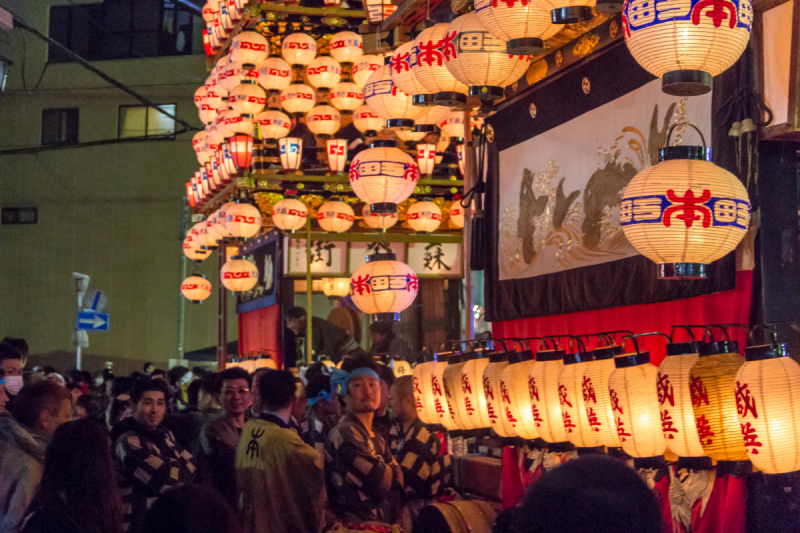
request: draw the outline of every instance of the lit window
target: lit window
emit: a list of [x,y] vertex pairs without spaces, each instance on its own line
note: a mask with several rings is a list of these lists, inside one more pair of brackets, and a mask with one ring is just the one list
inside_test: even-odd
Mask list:
[[[119,138],[133,138],[138,137],[147,138],[151,137],[174,138],[175,132],[175,120],[166,116],[153,107],[141,106],[120,106],[119,121]],[[175,116],[176,110],[176,104],[169,104],[157,106],[171,115]]]

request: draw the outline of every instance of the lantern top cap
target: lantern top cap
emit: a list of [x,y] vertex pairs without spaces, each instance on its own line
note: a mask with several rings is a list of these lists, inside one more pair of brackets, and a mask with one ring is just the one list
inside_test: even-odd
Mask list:
[[775,343],[766,345],[752,346],[745,348],[745,358],[747,362],[758,361],[786,357],[788,355],[786,344],[779,344]]
[[594,360],[598,361],[611,359],[616,356],[624,354],[624,349],[622,346],[614,345],[612,346],[602,346],[594,349]]
[[615,366],[617,369],[643,365],[650,363],[650,356],[649,352],[643,352],[639,353],[634,353],[622,355],[615,358]]
[[501,351],[494,351],[489,354],[489,363],[498,363],[508,361],[509,353],[503,350]]
[[378,148],[382,147],[389,148],[393,148],[397,146],[396,141],[392,140],[372,140],[370,143],[370,148]]
[[[692,160],[711,161],[711,148],[707,147],[706,142],[702,133],[699,128],[687,122],[674,124],[670,130],[664,147],[659,150],[659,162],[671,160]],[[695,129],[700,136],[702,142],[702,146],[691,146],[687,145],[675,146],[670,146],[670,142],[671,134],[677,126],[689,126]]]
[[465,361],[465,360],[462,353],[458,352],[452,354],[447,357],[447,362],[451,365],[460,363]]
[[579,352],[567,354],[564,357],[564,364],[567,365],[593,361],[595,360],[595,355],[593,351],[582,351],[584,352]]
[[558,349],[556,350],[539,351],[536,355],[536,360],[539,362],[546,362],[559,360],[563,360],[566,353],[565,350]]
[[388,251],[390,252],[382,252],[369,255],[366,258],[367,263],[374,263],[372,262],[391,260],[391,261],[396,260],[396,256],[394,252]]
[[706,343],[706,342],[699,344],[698,351],[700,357],[726,353],[734,353],[739,354],[739,346],[737,341],[726,340],[724,341],[715,341]]
[[534,353],[529,349],[517,352],[515,351],[509,353],[508,358],[509,363],[512,364],[520,363],[530,361],[534,359]]
[[698,354],[698,348],[695,342],[675,342],[673,343],[668,343],[666,346],[666,356],[674,356],[694,354]]

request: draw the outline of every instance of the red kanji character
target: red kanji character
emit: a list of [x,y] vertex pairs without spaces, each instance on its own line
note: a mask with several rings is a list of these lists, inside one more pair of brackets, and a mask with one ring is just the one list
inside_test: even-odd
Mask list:
[[711,428],[710,423],[706,417],[704,413],[703,415],[696,419],[696,425],[701,445],[705,445],[704,446],[713,444],[712,437],[716,436]]
[[358,277],[352,279],[350,285],[351,290],[351,294],[356,294],[362,295],[367,294],[371,294],[371,288],[369,284],[370,276],[368,273],[363,276]]
[[487,399],[488,400],[489,398],[494,399],[493,391],[492,388],[491,383],[488,377],[484,377],[483,382],[484,392]]
[[566,386],[560,383],[558,390],[560,405],[566,405],[572,408],[572,404],[568,401],[568,394]]
[[457,52],[455,42],[454,42],[457,36],[457,32],[453,31],[452,33],[446,34],[441,42],[441,50],[443,54],[446,61],[451,61],[457,57]]
[[418,290],[419,283],[418,276],[412,273],[407,275],[406,291]]
[[421,386],[420,388],[419,378],[413,375],[412,379],[412,383],[414,390],[415,394],[416,394],[420,396],[423,394],[422,391]]
[[[745,446],[748,447],[762,447],[763,445],[757,440],[758,436],[755,429],[749,421],[745,424],[740,424]],[[755,448],[749,451],[753,454],[757,454],[760,452]]]
[[473,406],[472,405],[470,400],[469,397],[465,397],[464,401],[465,403],[465,409],[468,415],[471,416],[474,412],[475,411]]
[[509,406],[506,406],[505,409],[507,418],[512,427],[516,427],[516,423],[518,422],[514,415],[511,411]]
[[468,375],[469,374],[463,373],[462,374],[461,378],[462,392],[464,394],[468,394],[466,393],[472,394],[472,390]]
[[418,63],[422,65],[424,63],[431,67],[435,62],[439,66],[443,66],[443,55],[439,49],[442,44],[442,40],[436,41],[419,42],[418,46],[419,51],[417,58]]
[[662,405],[667,401],[669,401],[670,405],[674,407],[674,390],[668,375],[659,373],[657,383],[657,390],[659,403]]
[[[513,8],[516,3],[517,0],[499,0],[506,4],[508,8]],[[528,3],[528,0],[521,0],[521,5],[522,7],[526,7]],[[492,7],[495,8],[498,6],[498,0],[492,0]]]
[[590,427],[593,432],[599,432],[602,424],[599,420],[597,415],[594,411],[592,407],[587,407],[587,416]]
[[622,442],[626,442],[626,438],[624,437],[630,437],[631,435],[632,434],[626,432],[624,428],[624,424],[620,417],[617,417],[616,425],[617,425],[618,436],[620,437],[620,441]]
[[690,390],[693,407],[699,407],[704,401],[707,406],[709,402],[707,390],[704,384],[700,378],[694,376],[690,376]]
[[536,385],[534,377],[529,377],[528,390],[529,388],[529,395],[532,402],[534,400],[539,401],[539,396],[538,389]]
[[667,409],[661,412],[662,431],[667,439],[674,439],[673,433],[678,433],[678,430],[674,427],[674,423],[671,416]]
[[584,375],[582,385],[582,389],[583,397],[584,401],[588,403],[590,401],[596,405],[596,397],[592,382],[590,378]]
[[748,384],[742,384],[737,380],[735,390],[735,395],[737,410],[737,412],[740,417],[744,417],[748,415],[748,413],[752,414],[753,418],[758,418],[758,415],[756,407],[755,397],[751,396],[751,392]]
[[445,396],[446,398],[450,398],[452,397],[446,379],[443,384],[444,384],[444,388]]
[[619,414],[624,414],[623,410],[620,404],[616,391],[613,389],[609,389],[610,400],[612,406],[612,410],[621,413]]
[[410,53],[408,53],[395,55],[392,59],[392,67],[396,73],[406,72],[410,71],[410,64],[408,60]]
[[357,165],[351,165],[351,167],[349,173],[349,180],[352,182],[358,181],[359,177],[359,173],[357,167]]
[[737,21],[737,10],[736,6],[733,2],[725,0],[702,0],[695,5],[692,11],[691,17],[693,25],[699,25],[702,11],[707,8],[711,8],[705,15],[712,19],[715,28],[719,28],[725,19],[729,19],[729,25],[732,30],[735,26]]
[[673,204],[664,211],[663,216],[663,225],[670,228],[671,222],[670,217],[676,213],[675,217],[684,222],[686,228],[691,228],[694,221],[700,220],[702,214],[702,224],[703,228],[707,228],[711,225],[712,215],[711,210],[703,204],[711,199],[711,194],[709,190],[704,190],[700,197],[695,198],[694,192],[689,188],[682,197],[677,196],[672,189],[667,191],[667,199]]
[[418,181],[419,177],[419,170],[416,164],[407,165],[404,174],[404,179],[414,182]]
[[498,418],[494,410],[493,406],[491,402],[487,402],[487,409],[488,415],[491,420],[492,424],[496,424]]
[[431,385],[433,394],[437,396],[442,396],[442,389],[437,376],[432,374],[431,379]]
[[503,380],[501,380],[500,383],[500,388],[501,396],[502,400],[506,403],[511,404],[510,396]]
[[564,426],[567,433],[572,433],[574,428],[576,428],[575,424],[572,422],[570,414],[566,410],[562,410],[562,415]]
[[440,418],[444,417],[445,412],[439,398],[436,398],[434,404],[435,402],[435,408],[438,415],[439,413]]
[[533,416],[536,427],[541,427],[543,421],[540,415],[540,413],[535,403],[534,405],[533,403],[532,408]]

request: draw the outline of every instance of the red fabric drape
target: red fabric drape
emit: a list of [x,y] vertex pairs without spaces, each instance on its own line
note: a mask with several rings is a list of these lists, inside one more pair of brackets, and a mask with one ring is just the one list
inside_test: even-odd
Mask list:
[[517,447],[511,446],[505,446],[502,450],[502,475],[501,498],[503,509],[516,505],[521,501],[525,491],[525,487],[523,484],[522,474],[519,463],[519,451]]
[[280,306],[274,305],[244,313],[238,314],[238,333],[239,353],[244,354],[255,352],[267,352],[274,358],[278,367],[282,368],[283,362],[281,340]]

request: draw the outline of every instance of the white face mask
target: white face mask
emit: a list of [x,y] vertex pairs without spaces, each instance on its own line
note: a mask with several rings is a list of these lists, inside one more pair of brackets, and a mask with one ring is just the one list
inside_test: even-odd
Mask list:
[[22,376],[5,376],[6,387],[6,391],[13,395],[17,395],[23,386],[23,380]]

